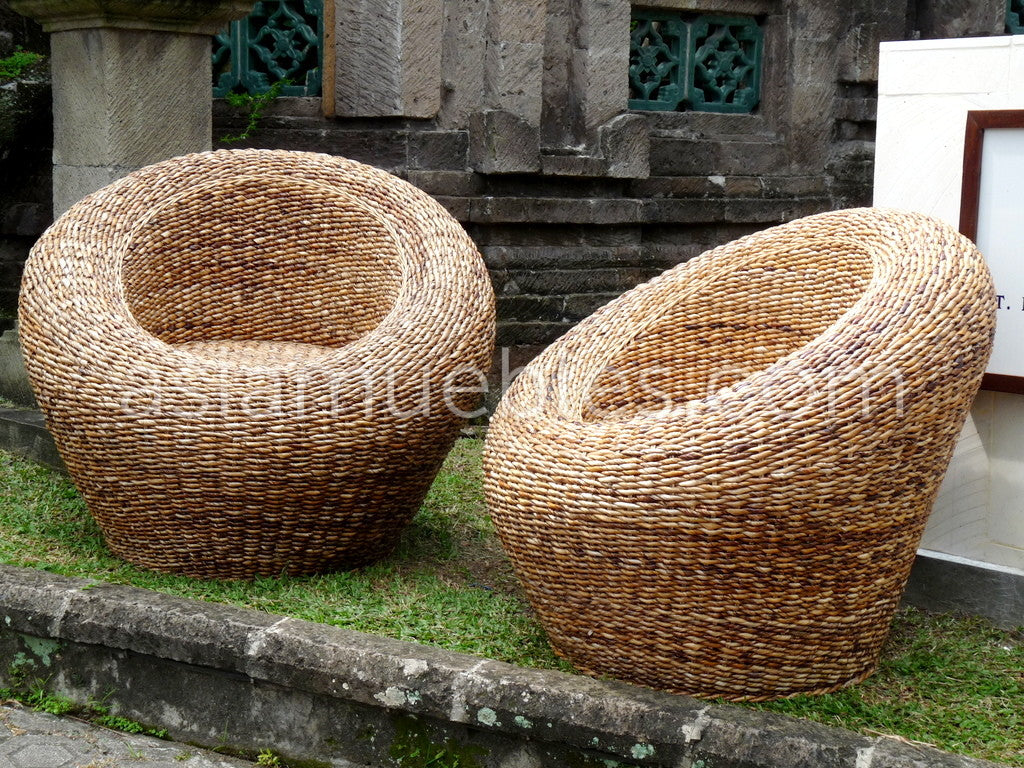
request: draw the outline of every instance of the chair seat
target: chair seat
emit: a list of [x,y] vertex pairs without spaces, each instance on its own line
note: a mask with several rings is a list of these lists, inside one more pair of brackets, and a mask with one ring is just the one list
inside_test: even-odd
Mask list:
[[217,340],[215,341],[194,341],[177,344],[174,347],[206,360],[242,366],[277,367],[323,363],[338,353],[336,348],[301,342],[253,340]]

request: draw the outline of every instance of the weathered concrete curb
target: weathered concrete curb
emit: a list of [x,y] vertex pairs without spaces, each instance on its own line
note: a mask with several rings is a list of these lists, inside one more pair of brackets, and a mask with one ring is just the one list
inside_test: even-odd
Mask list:
[[52,437],[45,427],[45,419],[40,411],[23,409],[0,408],[0,449],[49,467],[66,472],[66,468],[58,452]]
[[936,612],[961,611],[984,617],[1003,629],[1015,629],[1024,625],[1024,571],[979,562],[937,552],[920,550],[902,602]]
[[417,766],[440,753],[462,757],[458,765],[504,768],[651,766],[682,768],[979,768],[993,764],[882,738],[873,738],[784,717],[555,672],[530,670],[428,647],[220,605],[171,597],[144,590],[60,577],[44,572],[0,566],[0,683],[9,685],[29,674],[48,680],[51,689],[80,701],[104,698],[116,714],[167,728],[173,738],[205,745],[225,744],[254,750],[271,746],[286,755],[333,766]]

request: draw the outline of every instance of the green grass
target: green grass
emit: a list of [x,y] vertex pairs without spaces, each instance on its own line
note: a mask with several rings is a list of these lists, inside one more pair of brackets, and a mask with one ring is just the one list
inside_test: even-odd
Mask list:
[[1002,631],[981,619],[930,614],[904,607],[897,616],[878,671],[863,683],[826,696],[806,696],[751,706],[868,733],[896,735],[909,740],[1024,767],[1024,629],[1014,632]]
[[33,70],[46,58],[40,54],[24,50],[19,47],[10,56],[0,59],[0,81],[4,81],[16,79]]
[[[269,578],[246,582],[201,581],[140,570],[109,555],[75,488],[63,475],[0,453],[0,562],[152,589],[170,594],[231,604],[442,647],[526,666],[569,670],[549,649],[543,631],[532,617],[486,515],[481,488],[480,441],[460,439],[447,460],[420,513],[405,534],[395,554],[382,563],[354,572],[302,578]],[[1024,628],[1015,632],[997,630],[982,620],[924,613],[907,608],[899,612],[878,673],[863,683],[837,693],[748,706],[788,714],[875,735],[887,735],[1024,767]]]
[[231,604],[390,637],[424,643],[531,667],[562,667],[548,646],[543,632],[532,618],[493,533],[482,499],[478,441],[460,440],[447,460],[418,516],[406,531],[394,555],[379,564],[356,571],[300,578],[292,577],[261,578],[250,582],[200,580],[142,570],[110,555],[73,484],[59,473],[0,453],[0,563],[44,569],[49,572],[137,586],[179,596]]

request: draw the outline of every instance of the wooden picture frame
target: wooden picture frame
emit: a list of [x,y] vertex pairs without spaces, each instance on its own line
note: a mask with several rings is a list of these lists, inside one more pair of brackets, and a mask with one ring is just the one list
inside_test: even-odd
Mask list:
[[[989,207],[1001,210],[990,201],[996,185],[1005,179],[983,181],[982,172],[985,166],[1007,174],[1015,167],[1020,167],[1019,184],[1014,184],[1019,211],[1024,213],[1024,110],[976,110],[967,112],[960,211],[960,231],[979,245],[992,271],[998,295],[997,336],[992,360],[982,382],[983,389],[1024,395],[1024,259],[1015,265],[1009,246],[1021,242],[1020,236],[999,238],[995,229],[999,226],[1000,214],[990,212]],[[995,165],[993,151],[1005,152],[1009,142],[1019,146],[1020,152],[1012,151],[1011,163]],[[986,135],[995,130],[1012,131],[1000,135],[999,148],[989,139],[990,152],[986,154]],[[1007,341],[1021,347],[1018,355],[1007,351]],[[1018,286],[1010,293],[1008,284]],[[1007,361],[1011,358],[1020,361],[1015,364]]]

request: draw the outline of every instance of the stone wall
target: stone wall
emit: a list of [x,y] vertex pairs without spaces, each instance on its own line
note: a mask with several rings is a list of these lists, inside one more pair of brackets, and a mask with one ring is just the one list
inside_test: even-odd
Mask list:
[[[753,114],[627,111],[630,2],[622,0],[334,0],[332,34],[336,43],[330,99],[280,99],[249,145],[318,150],[350,156],[396,172],[442,200],[477,240],[491,269],[499,302],[499,345],[511,348],[508,366],[516,366],[613,296],[702,250],[751,231],[822,210],[868,204],[871,190],[878,43],[883,40],[1002,33],[1003,0],[650,0],[642,5],[704,13],[753,15],[762,22],[765,40],[761,103]],[[36,143],[18,148],[3,160],[0,310],[12,304],[19,259],[49,218],[47,131],[41,126],[28,133]],[[10,12],[0,0],[0,25],[9,41],[37,44],[42,36],[30,22]],[[242,120],[221,104],[216,107],[215,137],[241,127]]]
[[[44,73],[34,73],[30,79],[5,83],[0,80],[0,332],[10,326],[17,304],[17,294],[22,265],[32,244],[49,223],[51,216],[52,115],[49,82]],[[0,0],[0,58],[8,57],[18,47],[37,52],[48,52],[48,38],[37,24],[11,11],[6,0]]]
[[[643,4],[708,13],[753,15],[763,22],[765,45],[761,103],[753,114],[627,111],[630,3],[623,0],[392,0],[387,8],[358,0],[337,0],[339,39],[336,80],[335,117],[323,118],[315,101],[281,100],[249,145],[316,150],[346,155],[396,172],[441,199],[478,242],[491,270],[499,302],[499,345],[512,348],[509,365],[516,366],[616,294],[705,249],[754,230],[827,209],[870,204],[879,41],[896,39],[1002,33],[1004,5],[1000,0],[843,0],[652,0]],[[221,106],[216,117],[218,135],[241,124]],[[420,22],[402,27],[397,13]]]

